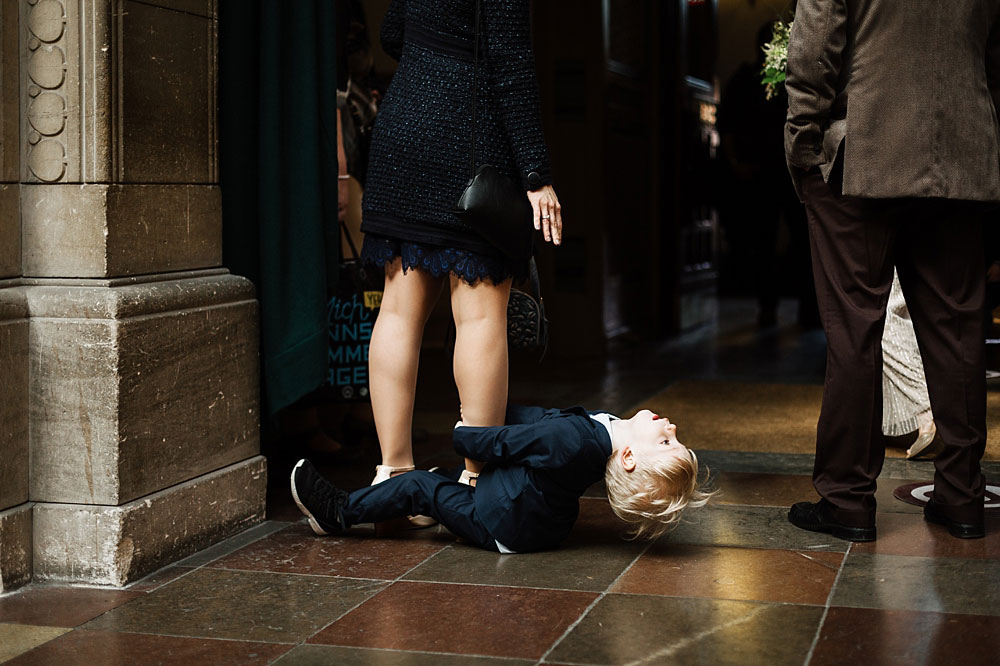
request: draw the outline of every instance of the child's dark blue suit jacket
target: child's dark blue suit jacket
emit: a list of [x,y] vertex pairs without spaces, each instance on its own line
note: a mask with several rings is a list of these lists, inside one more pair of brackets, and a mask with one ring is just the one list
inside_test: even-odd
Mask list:
[[477,481],[475,492],[476,511],[479,519],[495,539],[516,552],[525,552],[555,547],[567,536],[579,513],[579,498],[589,486],[603,478],[607,462],[612,452],[612,442],[606,428],[580,406],[563,410],[513,406],[508,407],[505,426],[489,427],[459,426],[453,432],[455,449],[465,457],[487,463]]

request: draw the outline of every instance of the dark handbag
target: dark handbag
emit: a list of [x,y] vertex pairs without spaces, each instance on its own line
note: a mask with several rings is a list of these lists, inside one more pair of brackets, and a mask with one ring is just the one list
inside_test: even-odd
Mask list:
[[532,248],[533,211],[525,192],[520,185],[501,173],[495,166],[484,164],[476,167],[475,153],[477,84],[480,34],[480,2],[476,1],[474,56],[474,70],[472,90],[472,126],[470,179],[456,205],[455,211],[464,222],[478,233],[490,244],[512,260],[523,260],[530,256]]
[[529,265],[528,292],[517,289],[511,289],[507,310],[508,332],[508,346],[513,349],[542,352],[539,361],[544,357],[547,348],[548,338],[548,321],[545,314],[544,302],[540,294],[540,285],[536,263],[532,256]]
[[384,272],[377,270],[370,270],[361,261],[357,250],[345,225],[341,223],[352,257],[340,261],[338,288],[328,301],[329,363],[327,383],[333,390],[334,399],[341,402],[369,401],[368,358],[369,344],[373,327],[378,314],[384,287]]

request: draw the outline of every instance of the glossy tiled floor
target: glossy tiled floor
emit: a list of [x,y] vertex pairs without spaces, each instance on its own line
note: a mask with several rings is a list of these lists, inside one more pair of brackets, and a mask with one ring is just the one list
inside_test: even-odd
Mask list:
[[[878,542],[855,545],[795,529],[784,519],[789,502],[811,498],[811,456],[799,453],[728,450],[699,452],[722,490],[718,501],[654,544],[625,541],[599,486],[582,501],[581,518],[566,545],[554,552],[506,556],[475,550],[436,528],[379,540],[366,528],[344,538],[315,538],[289,503],[284,484],[288,461],[276,456],[270,466],[276,482],[268,522],[121,590],[33,587],[0,598],[0,660],[15,664],[393,664],[419,665],[484,664],[997,664],[1000,653],[1000,514],[990,514],[987,539],[961,542],[923,521],[918,509],[891,498],[894,486],[931,477],[931,464],[889,460],[882,475]],[[763,333],[751,329],[752,311],[733,303],[722,311],[727,325],[666,343],[618,350],[608,359],[514,369],[513,395],[526,402],[581,403],[624,412],[678,379],[817,384],[822,379],[822,334],[798,332],[791,324]],[[421,465],[457,460],[447,447],[455,397],[444,374],[422,376],[419,425],[430,433],[416,446]],[[369,451],[358,463],[326,469],[343,486],[367,483],[376,453]],[[990,482],[1000,481],[1000,462],[985,464]],[[426,367],[447,367],[432,355]]]

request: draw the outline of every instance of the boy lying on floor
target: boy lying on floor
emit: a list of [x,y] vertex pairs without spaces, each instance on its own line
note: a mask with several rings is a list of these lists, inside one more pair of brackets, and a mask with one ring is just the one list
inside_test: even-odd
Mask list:
[[579,513],[579,499],[588,487],[604,477],[610,504],[616,515],[631,526],[634,537],[657,538],[677,523],[684,508],[704,506],[711,494],[699,489],[697,456],[676,439],[676,426],[646,409],[626,421],[602,412],[590,412],[578,407],[563,410],[508,406],[505,426],[473,427],[458,423],[453,432],[454,449],[463,457],[486,463],[474,487],[432,471],[412,471],[348,494],[325,480],[307,460],[300,460],[291,473],[292,497],[317,535],[339,534],[357,523],[380,522],[403,516],[421,514],[433,517],[453,533],[484,549],[508,554],[555,548],[568,534]]

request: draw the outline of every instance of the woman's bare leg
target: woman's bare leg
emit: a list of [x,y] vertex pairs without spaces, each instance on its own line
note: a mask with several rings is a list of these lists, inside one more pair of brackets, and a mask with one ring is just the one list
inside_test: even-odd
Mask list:
[[[507,402],[508,386],[507,307],[511,286],[511,279],[497,285],[482,280],[471,286],[455,276],[450,276],[451,302],[456,328],[456,339],[453,366],[461,403],[463,423],[475,426],[490,426],[503,425]],[[466,469],[477,474],[482,465],[477,461],[466,460]]]
[[405,274],[401,267],[401,261],[398,257],[393,263],[386,266],[385,286],[380,311],[373,329],[369,350],[369,375],[372,409],[382,454],[382,464],[394,467],[413,466],[412,437],[412,425],[419,354],[425,325],[440,292],[444,278],[436,278],[421,270],[408,270]]

